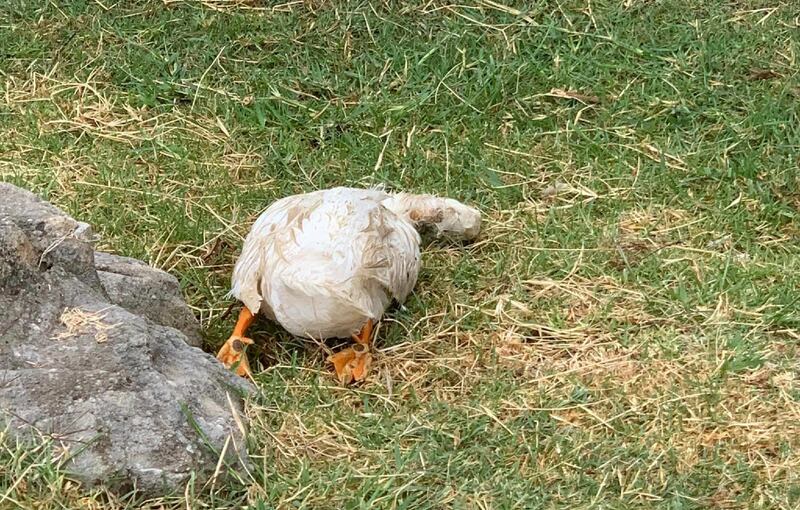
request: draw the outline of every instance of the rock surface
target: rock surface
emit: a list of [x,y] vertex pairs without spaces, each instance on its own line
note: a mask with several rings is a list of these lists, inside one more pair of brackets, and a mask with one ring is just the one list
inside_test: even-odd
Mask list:
[[135,486],[150,496],[181,490],[194,471],[200,483],[212,473],[224,448],[228,465],[235,470],[246,464],[241,397],[250,385],[223,368],[213,357],[192,346],[200,344],[199,328],[181,297],[176,279],[132,259],[94,252],[89,240],[92,230],[31,193],[0,182],[0,422],[17,435],[46,434],[68,449],[71,456],[66,468],[89,486],[101,483],[112,489],[125,490]]
[[202,338],[197,320],[181,296],[179,284],[176,278],[165,272],[149,266],[138,260],[95,251],[94,261],[102,286],[111,302],[122,307],[131,312],[148,318],[158,324],[180,330],[186,337],[186,342],[195,347],[202,346]]

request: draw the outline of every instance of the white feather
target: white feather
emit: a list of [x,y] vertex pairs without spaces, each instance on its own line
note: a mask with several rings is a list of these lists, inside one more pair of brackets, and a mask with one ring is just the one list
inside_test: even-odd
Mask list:
[[[348,337],[360,330],[368,319],[378,321],[393,298],[402,303],[414,287],[420,268],[420,237],[415,228],[421,214],[412,204],[415,195],[391,195],[377,189],[334,188],[285,198],[274,203],[257,219],[245,240],[242,252],[233,270],[231,295],[240,300],[254,313],[263,313],[293,334],[313,338]],[[475,210],[454,201],[450,201],[478,214]],[[428,200],[449,200],[426,196]]]

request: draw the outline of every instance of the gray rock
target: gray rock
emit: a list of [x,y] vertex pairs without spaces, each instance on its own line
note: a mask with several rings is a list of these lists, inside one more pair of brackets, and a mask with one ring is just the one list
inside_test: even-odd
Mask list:
[[94,262],[102,285],[111,302],[120,306],[138,315],[144,316],[158,324],[175,328],[183,332],[189,344],[199,348],[202,344],[202,338],[199,326],[195,317],[181,296],[180,287],[176,278],[165,272],[147,265],[138,260],[95,251]]
[[[67,469],[88,485],[103,484],[114,490],[126,490],[134,485],[150,496],[180,490],[193,472],[202,483],[213,471],[227,441],[226,460],[231,469],[241,469],[247,462],[244,440],[241,394],[250,388],[248,383],[226,370],[213,357],[187,344],[187,334],[197,331],[185,315],[177,322],[174,314],[150,310],[148,303],[175,310],[180,308],[177,282],[168,275],[127,259],[95,253],[87,240],[92,234],[86,227],[27,191],[0,182],[0,417],[16,435],[47,434],[67,448],[71,456]],[[136,299],[140,290],[154,292],[157,298]],[[128,281],[129,292],[121,291]]]

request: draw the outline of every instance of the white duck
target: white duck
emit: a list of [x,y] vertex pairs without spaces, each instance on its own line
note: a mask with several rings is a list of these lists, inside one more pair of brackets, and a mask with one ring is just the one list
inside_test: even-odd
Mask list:
[[330,357],[341,383],[364,379],[371,360],[369,345],[372,327],[381,317],[393,298],[402,304],[415,285],[420,267],[420,227],[432,227],[438,234],[465,240],[474,239],[479,234],[481,219],[480,212],[455,200],[428,195],[392,194],[376,189],[358,189],[341,187],[283,198],[272,204],[255,222],[245,240],[242,252],[234,268],[231,295],[245,304],[232,334],[217,355],[226,367],[235,366],[240,376],[252,376],[243,345],[253,343],[245,334],[255,315],[260,313],[277,322],[294,335],[317,339],[351,337],[358,343]]

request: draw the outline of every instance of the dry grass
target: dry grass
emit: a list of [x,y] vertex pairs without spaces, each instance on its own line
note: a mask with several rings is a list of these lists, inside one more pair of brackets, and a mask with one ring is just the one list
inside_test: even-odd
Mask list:
[[102,310],[95,312],[89,312],[76,308],[67,308],[61,315],[59,319],[61,323],[65,326],[66,330],[58,333],[53,337],[56,340],[64,340],[92,332],[97,343],[104,343],[108,341],[108,332],[116,326],[112,324],[108,324],[104,321],[105,317]]

